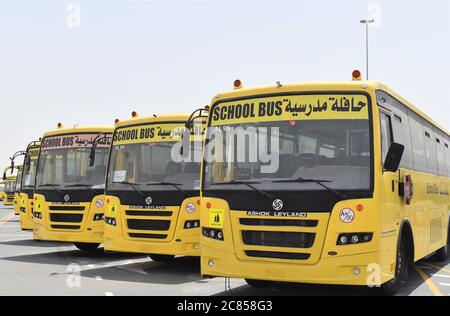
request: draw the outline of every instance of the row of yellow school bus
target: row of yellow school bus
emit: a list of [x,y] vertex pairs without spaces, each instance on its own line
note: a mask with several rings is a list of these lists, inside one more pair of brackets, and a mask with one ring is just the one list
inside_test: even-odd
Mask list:
[[394,294],[405,279],[410,264],[433,255],[447,261],[449,249],[449,213],[450,138],[448,132],[417,108],[380,83],[361,81],[357,70],[352,81],[277,85],[244,90],[241,81],[236,80],[234,90],[215,96],[210,107],[187,114],[159,115],[141,118],[135,112],[129,121],[116,121],[115,127],[79,127],[66,129],[61,125],[27,147],[20,183],[20,198],[17,205],[22,228],[32,230],[35,240],[73,242],[80,250],[91,251],[103,243],[106,251],[150,254],[152,260],[166,262],[177,256],[200,256],[202,276],[244,278],[252,286],[265,286],[273,281],[370,286],[380,286],[388,294]]

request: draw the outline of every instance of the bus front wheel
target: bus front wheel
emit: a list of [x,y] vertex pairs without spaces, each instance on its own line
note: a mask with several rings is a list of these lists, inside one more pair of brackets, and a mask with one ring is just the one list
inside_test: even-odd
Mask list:
[[95,251],[100,245],[100,244],[82,243],[74,243],[75,247],[82,251],[89,252]]
[[164,255],[150,254],[149,256],[153,261],[161,263],[168,263],[174,260],[175,256],[171,255]]
[[408,257],[406,253],[406,248],[404,240],[401,240],[397,250],[396,269],[395,278],[382,286],[383,293],[388,296],[392,296],[396,294],[400,289],[403,283],[407,281],[408,277],[408,272],[409,268]]

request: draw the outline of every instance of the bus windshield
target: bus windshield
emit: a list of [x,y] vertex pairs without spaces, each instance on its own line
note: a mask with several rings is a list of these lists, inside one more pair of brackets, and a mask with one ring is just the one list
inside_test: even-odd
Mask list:
[[[172,149],[175,143],[173,142],[158,142],[156,143],[144,143],[120,145],[113,145],[108,176],[108,190],[133,190],[128,184],[140,185],[144,186],[142,190],[152,190],[157,189],[158,184],[165,186],[165,189],[176,190],[176,187],[189,191],[199,190],[200,174],[200,162],[176,163],[172,157]],[[191,145],[193,157],[197,151],[197,156],[201,157],[202,145],[201,141]],[[166,186],[167,183],[175,184],[177,186]]]
[[23,171],[21,170],[19,170],[17,174],[17,177],[15,186],[15,190],[16,192],[20,192],[21,188],[21,182]]
[[95,163],[93,167],[90,167],[90,156],[93,139],[98,135],[83,135],[67,136],[48,139],[44,139],[42,143],[36,178],[36,188],[52,187],[51,188],[60,186],[69,188],[79,186],[95,187],[102,188],[106,177],[106,169],[109,147],[108,143],[99,144],[96,150]]
[[[372,147],[367,96],[360,96],[355,99],[350,96],[298,96],[293,98],[283,97],[277,104],[276,97],[273,101],[259,100],[238,104],[249,104],[248,117],[235,118],[238,112],[234,105],[223,105],[213,112],[211,124],[212,128],[208,129],[208,140],[212,138],[212,150],[205,150],[205,190],[252,190],[249,186],[241,185],[246,183],[265,191],[282,191],[323,190],[332,189],[342,191],[371,190]],[[267,111],[267,106],[271,104],[275,107],[270,117],[264,116],[260,117],[262,103]],[[230,124],[221,117],[222,112],[231,117]],[[224,137],[212,137],[219,132],[224,133]],[[266,154],[270,151],[272,160],[268,162]],[[272,164],[269,172],[263,169]],[[211,157],[221,151],[221,156]]]
[[14,192],[15,191],[15,187],[16,181],[14,180],[7,180],[7,182],[5,184],[5,192],[10,193]]
[[22,189],[30,189],[34,188],[36,173],[37,162],[39,154],[39,148],[35,149],[33,149],[29,151],[28,156],[29,154],[29,159],[25,162],[23,171],[22,184],[21,183]]

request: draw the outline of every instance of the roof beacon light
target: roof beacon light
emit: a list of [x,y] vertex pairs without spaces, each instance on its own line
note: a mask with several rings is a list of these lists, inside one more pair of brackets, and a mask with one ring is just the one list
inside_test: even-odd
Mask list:
[[238,79],[234,81],[234,88],[235,90],[240,89],[244,88],[243,87],[243,84],[241,80]]
[[361,81],[362,79],[362,75],[361,71],[357,70],[354,70],[352,74],[352,80],[355,81]]

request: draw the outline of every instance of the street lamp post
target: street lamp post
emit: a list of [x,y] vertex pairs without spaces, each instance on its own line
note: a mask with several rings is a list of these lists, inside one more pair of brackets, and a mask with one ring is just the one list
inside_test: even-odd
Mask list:
[[370,20],[361,20],[361,24],[365,24],[366,30],[366,72],[367,80],[369,80],[369,24],[371,24],[375,22],[374,18]]

